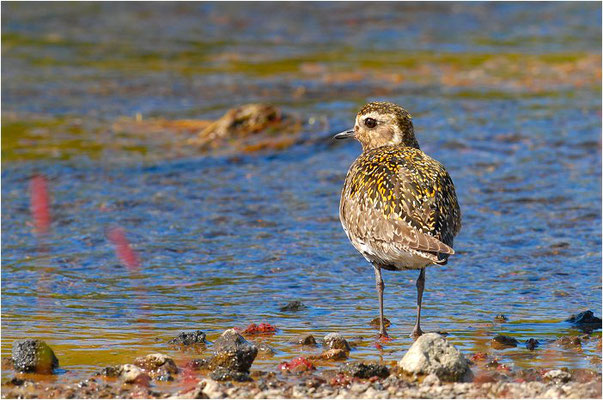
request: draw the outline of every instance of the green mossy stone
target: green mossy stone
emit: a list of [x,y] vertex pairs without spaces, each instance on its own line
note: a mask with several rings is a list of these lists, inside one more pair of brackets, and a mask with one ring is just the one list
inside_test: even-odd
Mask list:
[[24,340],[18,340],[14,342],[12,352],[12,359],[15,370],[22,372],[45,374],[52,374],[54,369],[59,366],[59,362],[53,351],[44,341],[36,339],[26,339]]

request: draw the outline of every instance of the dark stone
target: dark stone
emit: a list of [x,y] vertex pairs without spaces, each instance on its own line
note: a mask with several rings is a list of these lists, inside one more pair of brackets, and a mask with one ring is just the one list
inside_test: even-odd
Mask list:
[[533,338],[529,338],[525,343],[527,349],[529,350],[533,350],[537,347],[539,346],[539,341]]
[[593,312],[589,310],[578,313],[577,315],[573,315],[565,321],[577,326],[579,328],[584,331],[592,332],[593,329],[602,329],[602,320],[599,318],[594,316]]
[[170,340],[168,343],[174,345],[179,345],[188,346],[196,344],[206,344],[206,334],[199,330],[196,331],[186,332],[182,332],[178,334],[178,336]]
[[53,370],[59,366],[59,362],[51,348],[43,341],[35,339],[27,339],[23,340],[18,340],[14,342],[12,350],[12,359],[15,370],[22,372],[33,372],[41,374],[52,374]]
[[518,343],[519,343],[518,340],[512,337],[503,335],[496,335],[492,340],[491,344],[493,348],[498,349],[502,349],[512,347],[517,347]]
[[501,323],[509,321],[508,320],[508,319],[505,315],[501,314],[499,314],[495,316],[494,321],[497,322]]
[[386,366],[374,363],[349,362],[340,367],[340,372],[346,375],[353,377],[364,379],[368,379],[375,376],[381,378],[386,378],[390,375],[390,371]]
[[522,379],[527,382],[538,381],[542,381],[542,374],[537,370],[533,368],[529,368],[525,369],[519,369],[516,373],[515,379]]
[[186,368],[189,368],[193,370],[200,370],[200,369],[208,367],[209,361],[210,360],[204,359],[193,359],[186,364]]
[[302,336],[297,339],[296,340],[297,345],[298,344],[310,346],[315,346],[318,344],[317,343],[313,335],[309,334],[309,335]]
[[258,348],[247,341],[233,329],[229,329],[222,334],[215,342],[214,347],[214,354],[209,363],[209,368],[213,370],[221,367],[233,371],[244,372],[248,372],[258,352]]
[[257,343],[256,346],[258,349],[258,354],[265,358],[268,358],[273,356],[276,354],[276,350],[268,345],[264,343]]
[[108,377],[116,378],[120,376],[121,372],[121,370],[120,366],[110,366],[102,368],[99,374],[100,375]]
[[579,337],[575,336],[565,336],[560,338],[555,341],[556,344],[568,347],[581,347],[582,343],[582,341]]
[[292,301],[287,304],[279,309],[282,312],[295,312],[303,310],[307,308],[308,307],[301,302],[299,301]]
[[247,372],[234,371],[226,368],[220,367],[214,370],[210,375],[210,378],[217,381],[222,381],[233,380],[239,382],[253,381],[250,376]]
[[15,387],[21,386],[26,382],[24,379],[14,377],[6,383],[7,385],[12,386],[17,386]]
[[139,357],[134,361],[134,365],[136,365],[146,371],[154,371],[162,369],[169,373],[177,374],[179,372],[178,368],[172,358],[162,354],[158,353],[154,353],[143,357]]

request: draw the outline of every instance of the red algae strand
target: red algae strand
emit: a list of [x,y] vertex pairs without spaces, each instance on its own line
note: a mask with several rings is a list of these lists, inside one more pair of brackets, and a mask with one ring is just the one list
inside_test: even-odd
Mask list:
[[136,272],[140,267],[140,261],[137,253],[131,246],[125,235],[125,231],[119,227],[114,227],[109,230],[107,234],[108,239],[112,242],[115,248],[115,252],[120,261],[132,272]]
[[47,180],[45,176],[41,175],[35,175],[30,182],[30,203],[36,233],[41,234],[47,233],[50,227],[51,221],[49,198],[47,186]]

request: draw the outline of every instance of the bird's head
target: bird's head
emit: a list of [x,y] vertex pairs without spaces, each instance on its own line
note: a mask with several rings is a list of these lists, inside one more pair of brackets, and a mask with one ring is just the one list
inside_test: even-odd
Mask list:
[[358,113],[356,117],[354,128],[340,133],[333,137],[337,139],[343,139],[352,137],[358,140],[362,145],[364,151],[383,146],[390,145],[413,147],[419,149],[419,145],[416,139],[410,114],[403,108],[395,104],[388,102],[372,102],[365,105]]

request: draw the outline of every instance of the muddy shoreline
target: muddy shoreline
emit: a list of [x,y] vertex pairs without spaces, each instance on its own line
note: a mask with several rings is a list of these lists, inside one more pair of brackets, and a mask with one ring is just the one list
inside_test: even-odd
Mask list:
[[[378,361],[360,361],[353,356],[358,342],[349,342],[336,332],[317,339],[307,334],[289,345],[298,347],[299,357],[278,364],[274,356],[274,349],[263,341],[267,335],[278,340],[278,329],[268,324],[252,324],[244,330],[229,329],[212,342],[207,341],[205,333],[198,331],[182,332],[167,343],[166,348],[175,348],[187,357],[174,359],[164,354],[156,353],[134,359],[128,364],[107,366],[83,379],[67,378],[70,371],[58,368],[58,361],[51,350],[41,341],[21,341],[15,345],[12,358],[3,358],[3,370],[13,372],[2,384],[2,398],[510,398],[601,398],[602,373],[596,369],[578,368],[524,368],[508,365],[500,361],[500,350],[519,345],[511,338],[498,335],[493,338],[490,351],[463,355],[439,333],[426,334],[414,342],[401,361],[398,354],[386,354]],[[601,333],[592,331],[578,336],[563,336],[553,343],[543,344],[533,340],[525,341],[526,352],[549,352],[557,348],[581,352],[582,343],[596,341],[601,349]],[[406,362],[422,345],[432,348],[443,345],[447,348],[437,350],[442,357],[459,357],[467,373],[451,374],[458,364],[427,360],[427,366],[412,370],[417,360]],[[22,355],[35,344],[43,350],[44,357]],[[272,367],[252,365],[255,358],[274,361]],[[376,340],[374,345],[387,349],[388,341]],[[50,363],[55,375],[49,375],[45,363]],[[37,362],[45,373],[34,373]],[[440,340],[440,344],[429,340]]]

